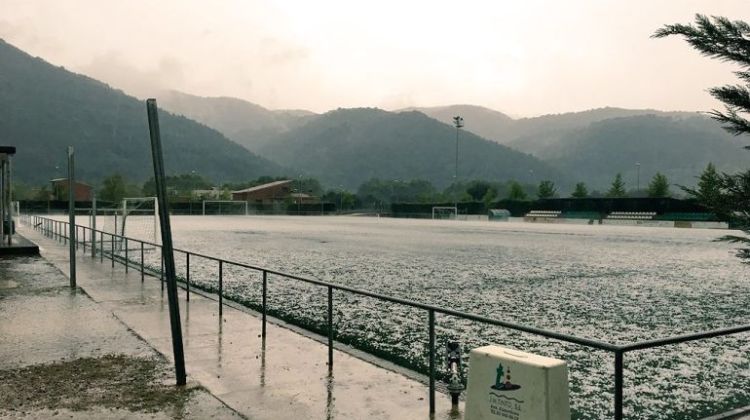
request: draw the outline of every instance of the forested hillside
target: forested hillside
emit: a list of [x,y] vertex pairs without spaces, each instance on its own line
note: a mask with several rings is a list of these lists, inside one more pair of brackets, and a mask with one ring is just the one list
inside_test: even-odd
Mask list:
[[[291,168],[297,168],[300,172],[315,176],[330,185],[342,184],[351,187],[356,187],[366,180],[373,178],[408,180],[415,179],[428,180],[440,188],[452,183],[455,170],[455,129],[415,111],[394,113],[372,108],[360,109],[341,109],[324,114],[299,127],[277,137],[260,149],[260,153]],[[497,180],[515,179],[526,182],[533,182],[542,179],[554,179],[561,184],[568,180],[563,174],[535,158],[482,138],[468,132],[461,132],[459,142],[458,180],[476,179]]]
[[167,91],[160,94],[161,103],[164,108],[200,122],[220,131],[230,139],[244,146],[250,150],[255,151],[269,140],[279,134],[301,125],[316,114],[303,110],[271,110],[250,102],[241,99],[228,97],[201,97],[174,91]]
[[[52,65],[39,58],[35,58],[0,40],[0,137],[3,143],[17,146],[18,153],[14,161],[15,179],[27,183],[39,184],[47,182],[51,178],[64,175],[66,170],[66,148],[70,145],[75,146],[77,178],[94,183],[111,173],[120,173],[133,181],[142,181],[153,175],[150,147],[144,102],[123,93],[95,80]],[[162,110],[160,114],[166,168],[171,173],[188,173],[195,170],[215,181],[249,179],[262,175],[273,175],[282,171],[277,165],[255,155],[211,128],[183,117],[175,116]]]

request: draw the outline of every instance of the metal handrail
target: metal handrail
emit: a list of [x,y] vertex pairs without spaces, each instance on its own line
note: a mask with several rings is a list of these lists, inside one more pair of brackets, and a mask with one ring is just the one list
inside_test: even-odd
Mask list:
[[[429,382],[430,392],[429,405],[431,414],[435,413],[435,317],[437,313],[515,330],[582,346],[612,352],[615,357],[614,419],[619,420],[623,419],[623,393],[624,357],[625,353],[704,339],[736,334],[750,331],[750,324],[674,336],[625,344],[614,344],[510,322],[382,294],[262,267],[250,264],[227,260],[217,257],[176,248],[173,251],[186,254],[186,277],[185,281],[188,301],[190,292],[190,255],[219,262],[219,312],[223,311],[223,265],[232,265],[261,272],[263,276],[262,289],[262,338],[266,337],[267,299],[267,275],[271,274],[328,288],[328,309],[327,324],[329,355],[329,369],[333,369],[333,325],[332,321],[333,291],[338,290],[428,311],[429,349]],[[65,234],[67,222],[34,215],[26,215],[31,226],[61,241],[67,241]],[[110,233],[76,224],[76,229],[81,228],[85,234],[88,229],[93,239],[97,233],[102,238],[107,235],[112,243],[110,258],[113,266],[116,259],[114,255],[114,240],[134,241],[141,244],[141,254],[140,267],[142,282],[145,271],[143,261],[143,245],[161,248],[161,244]],[[103,262],[103,240],[100,244],[100,258]],[[95,254],[95,247],[92,246],[92,258]],[[123,264],[128,265],[130,260],[125,260]]]

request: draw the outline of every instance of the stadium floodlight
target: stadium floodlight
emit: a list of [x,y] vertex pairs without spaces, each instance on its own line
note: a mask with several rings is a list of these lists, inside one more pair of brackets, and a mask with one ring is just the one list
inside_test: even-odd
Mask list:
[[[454,116],[453,121],[456,128],[455,159],[454,186],[457,187],[458,163],[458,149],[459,133],[460,129],[464,126],[464,119],[460,116]],[[458,208],[457,207],[458,191],[454,191],[454,207]]]

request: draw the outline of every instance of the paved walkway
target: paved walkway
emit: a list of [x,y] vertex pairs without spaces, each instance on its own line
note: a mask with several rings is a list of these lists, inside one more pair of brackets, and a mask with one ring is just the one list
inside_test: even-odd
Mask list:
[[[211,299],[192,293],[189,303],[185,299],[185,293],[181,290],[179,302],[182,320],[187,371],[190,379],[198,382],[231,408],[253,420],[272,419],[428,419],[428,386],[401,374],[384,369],[339,350],[334,351],[334,373],[329,376],[327,364],[327,346],[282,326],[269,323],[265,344],[260,337],[261,320],[247,311],[224,306],[223,320],[218,319],[218,303]],[[78,283],[90,296],[162,354],[171,358],[171,343],[166,293],[162,292],[158,280],[149,277],[141,284],[140,274],[134,270],[126,273],[123,266],[118,264],[112,269],[108,260],[102,264],[79,251],[77,262]],[[26,226],[18,230],[41,246],[41,254],[64,272],[68,271],[68,247],[38,234]],[[450,413],[449,396],[437,394],[437,418],[461,418]]]
[[[80,288],[70,289],[68,278],[54,266],[39,256],[0,257],[0,419],[74,418],[79,419],[173,419],[241,419],[240,415],[204,390],[197,389],[191,384],[186,388],[175,388],[170,363],[108,311],[96,303]],[[163,392],[162,396],[147,391]]]

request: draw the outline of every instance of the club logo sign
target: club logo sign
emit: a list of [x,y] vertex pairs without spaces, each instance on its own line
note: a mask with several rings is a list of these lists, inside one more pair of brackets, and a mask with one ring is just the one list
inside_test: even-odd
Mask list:
[[500,362],[496,370],[495,383],[490,386],[489,396],[490,412],[502,419],[515,420],[519,419],[522,411],[523,400],[517,397],[513,391],[520,390],[522,385],[511,383],[511,371],[509,367],[504,367]]

